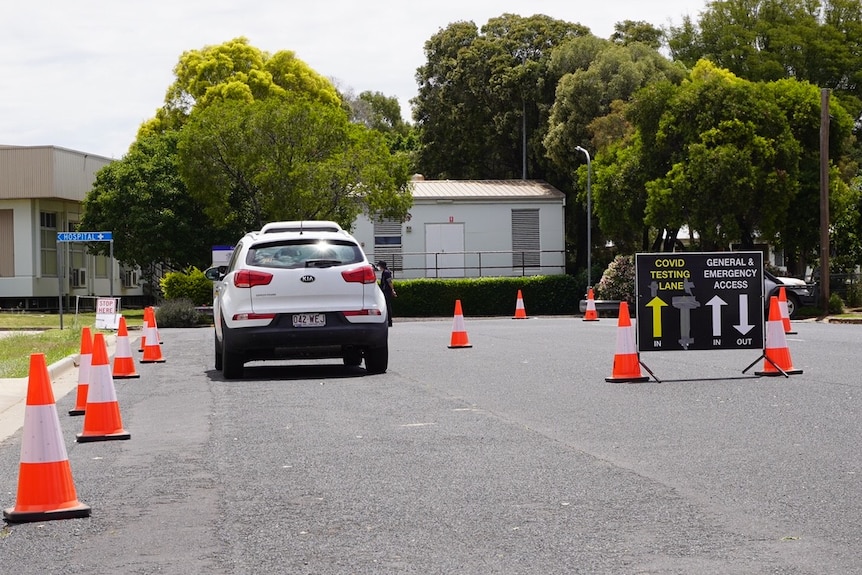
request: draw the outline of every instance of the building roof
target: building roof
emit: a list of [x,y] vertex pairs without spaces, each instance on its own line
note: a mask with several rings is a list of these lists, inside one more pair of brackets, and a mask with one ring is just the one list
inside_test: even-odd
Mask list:
[[424,180],[414,178],[411,183],[414,200],[426,199],[431,200],[449,199],[454,200],[511,200],[562,201],[566,198],[563,193],[546,182],[539,180]]

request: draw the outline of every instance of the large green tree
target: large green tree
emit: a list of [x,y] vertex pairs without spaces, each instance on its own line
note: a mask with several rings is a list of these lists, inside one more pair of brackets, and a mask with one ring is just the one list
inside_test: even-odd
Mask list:
[[[663,57],[657,50],[642,43],[618,44],[592,37],[583,37],[570,40],[554,51],[551,67],[560,76],[544,142],[547,154],[558,171],[570,174],[581,173],[577,185],[579,196],[571,195],[567,207],[567,235],[579,238],[578,246],[586,246],[585,203],[586,198],[586,157],[575,148],[579,146],[593,154],[611,144],[627,137],[632,131],[621,110],[634,93],[645,86],[661,82],[680,83],[685,76],[684,69]],[[599,199],[596,206],[602,224],[601,229],[613,235],[616,241],[628,246],[642,235],[645,194],[643,186],[645,174],[639,165],[645,162],[627,152],[617,159],[626,163],[635,161],[638,167],[630,166],[622,172],[600,174],[605,183],[614,182],[613,206],[608,203],[611,193]],[[585,265],[585,249],[577,249],[576,265]],[[603,245],[603,233],[592,235],[598,245]],[[613,153],[622,152],[617,148]]]
[[341,101],[334,85],[295,56],[294,52],[285,50],[270,54],[250,45],[248,39],[239,37],[221,44],[206,46],[202,49],[190,50],[183,53],[174,69],[175,80],[167,89],[164,105],[158,110],[155,117],[141,125],[142,133],[181,128],[193,111],[224,100],[239,100],[248,102],[265,99],[271,96],[283,97],[289,94],[301,94],[308,99],[337,106]]
[[[349,228],[360,211],[397,218],[404,215],[412,201],[408,185],[408,154],[391,152],[383,132],[350,121],[336,87],[287,50],[270,55],[250,45],[243,37],[225,43],[183,53],[174,71],[176,79],[167,90],[164,106],[139,129],[137,140],[125,157],[99,174],[96,187],[85,204],[84,222],[93,230],[101,227],[96,222],[123,221],[113,226],[119,259],[132,264],[166,263],[174,267],[205,264],[213,244],[231,243],[250,229],[258,228],[268,220],[299,218],[330,218]],[[384,107],[381,118],[396,112]]]
[[[109,229],[113,231],[114,255],[119,261],[147,269],[153,264],[159,264],[172,268],[182,268],[189,265],[204,266],[210,262],[212,245],[233,241],[239,230],[225,229],[220,222],[213,222],[202,216],[202,205],[189,195],[177,169],[177,144],[179,133],[171,130],[138,138],[123,158],[108,165],[98,172],[93,188],[83,202],[82,229]],[[92,247],[93,251],[107,252],[108,244],[100,243]]]
[[[612,229],[614,216],[636,223],[639,202],[626,202],[626,196],[639,197],[646,191],[643,223],[669,241],[651,248],[673,248],[673,233],[684,225],[696,232],[701,249],[725,249],[734,242],[751,248],[756,241],[770,241],[784,248],[792,258],[804,258],[816,248],[818,226],[810,220],[816,213],[817,188],[807,181],[816,175],[815,157],[819,119],[819,90],[807,83],[788,80],[764,83],[745,80],[702,60],[680,86],[663,81],[640,90],[625,111],[636,133],[598,153],[594,191],[600,222]],[[840,158],[845,152],[853,120],[837,103],[831,110],[834,122],[832,154]],[[832,193],[838,213],[846,212],[848,187],[840,177],[833,178]],[[631,242],[634,234],[624,234],[623,242]]]
[[284,219],[332,219],[349,229],[359,212],[402,218],[412,202],[407,184],[408,167],[405,161],[391,155],[382,134],[349,121],[346,112],[339,107],[299,98],[271,98],[253,102],[225,100],[194,112],[182,132],[179,147],[180,172],[192,196],[204,206],[211,218],[221,218],[249,229],[260,228],[266,221]]
[[527,134],[527,177],[554,181],[542,145],[548,113],[553,102],[558,77],[549,68],[553,48],[570,38],[589,34],[589,28],[540,15],[526,18],[510,14],[490,19],[480,31],[473,22],[455,22],[431,37],[425,44],[426,63],[417,70],[418,94],[414,101],[414,118],[420,133],[421,148],[418,169],[430,178],[486,179],[520,178],[523,174],[524,126]]
[[770,81],[786,78],[809,82],[818,87],[831,89],[855,118],[862,110],[862,0],[723,0],[709,2],[696,22],[686,16],[679,27],[671,27],[668,33],[668,43],[673,57],[691,67],[700,59],[705,58],[743,78],[754,81]]

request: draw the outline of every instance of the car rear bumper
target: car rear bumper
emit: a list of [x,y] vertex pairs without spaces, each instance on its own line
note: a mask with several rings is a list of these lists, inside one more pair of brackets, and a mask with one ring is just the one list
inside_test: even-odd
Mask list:
[[380,323],[350,323],[343,315],[335,313],[326,313],[326,326],[312,327],[294,327],[292,323],[292,314],[279,314],[268,326],[260,326],[225,329],[223,335],[226,339],[226,343],[232,352],[241,353],[248,359],[261,358],[301,356],[306,357],[330,357],[339,355],[343,347],[381,347],[387,345],[388,337],[388,328],[385,318]]

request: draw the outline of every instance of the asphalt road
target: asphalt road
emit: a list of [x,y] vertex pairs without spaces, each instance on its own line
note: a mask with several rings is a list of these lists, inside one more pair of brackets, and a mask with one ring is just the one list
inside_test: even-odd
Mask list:
[[[758,357],[750,351],[661,352],[642,356],[663,383],[607,384],[615,351],[616,321],[584,322],[573,318],[479,319],[465,318],[472,349],[448,349],[452,320],[399,322],[390,333],[390,371],[375,377],[334,362],[251,364],[243,381],[224,381],[212,368],[211,329],[160,329],[166,363],[139,365],[141,379],[115,382],[128,441],[75,444],[83,420],[65,415],[75,401],[72,393],[57,402],[79,499],[93,508],[91,518],[0,526],[0,560],[6,573],[347,574],[719,574],[862,575],[862,433],[859,429],[862,327],[796,322],[797,335],[787,336],[794,364],[805,373],[787,378],[752,378],[740,372]],[[21,432],[0,443],[0,508],[15,504]]]

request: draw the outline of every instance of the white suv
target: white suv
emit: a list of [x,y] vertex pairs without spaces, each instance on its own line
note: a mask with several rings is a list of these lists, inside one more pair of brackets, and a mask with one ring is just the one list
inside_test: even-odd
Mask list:
[[388,366],[388,330],[385,297],[377,284],[375,271],[355,238],[333,222],[276,222],[243,237],[235,247],[228,265],[207,269],[206,276],[214,282],[215,365],[227,380],[242,377],[245,362],[265,359],[342,358],[345,365],[358,367],[364,358],[366,372],[374,374],[384,373]]

